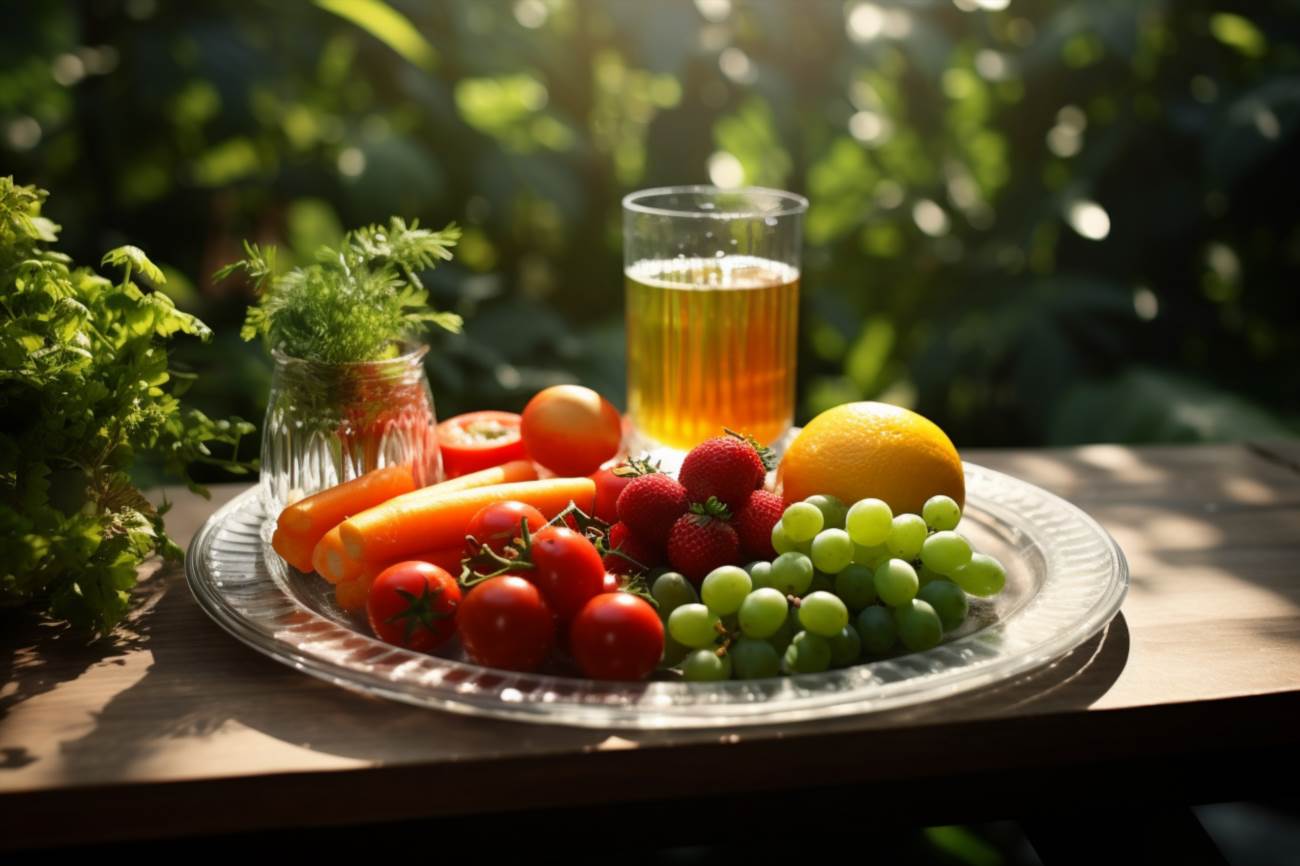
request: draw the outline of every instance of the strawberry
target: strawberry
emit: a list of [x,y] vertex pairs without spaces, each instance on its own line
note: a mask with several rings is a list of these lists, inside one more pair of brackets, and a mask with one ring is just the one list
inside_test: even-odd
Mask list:
[[[623,522],[613,523],[608,532],[605,542],[609,552],[604,555],[603,560],[606,570],[614,574],[632,574],[653,568],[662,562],[662,551],[661,546],[650,543],[637,536]],[[639,569],[638,564],[645,567]]]
[[746,559],[770,561],[775,558],[776,554],[771,542],[772,529],[781,518],[784,510],[783,498],[774,493],[760,489],[752,492],[746,504],[735,516],[733,524],[739,539],[742,553]]
[[667,546],[668,559],[673,568],[698,586],[709,572],[718,567],[736,562],[739,556],[739,541],[735,531],[725,519],[728,513],[724,505],[715,496],[706,503],[691,505],[691,511],[678,518],[671,528]]
[[728,431],[728,435],[710,439],[692,449],[685,458],[678,475],[692,502],[705,502],[711,497],[717,497],[734,514],[747,504],[750,493],[761,486],[771,458],[771,452],[757,444],[753,439]]
[[679,483],[668,475],[656,472],[631,479],[617,499],[617,511],[619,520],[641,539],[658,546],[664,545],[675,522],[688,510],[687,490]]

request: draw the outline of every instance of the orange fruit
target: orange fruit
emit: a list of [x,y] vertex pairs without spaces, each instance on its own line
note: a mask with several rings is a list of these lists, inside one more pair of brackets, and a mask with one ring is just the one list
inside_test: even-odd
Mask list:
[[815,494],[832,494],[848,505],[869,496],[885,500],[895,513],[920,513],[927,498],[943,493],[964,506],[964,474],[959,454],[943,430],[921,415],[901,407],[875,402],[846,403],[823,412],[805,426],[788,448],[779,467],[778,481],[783,487],[783,498],[787,504]]

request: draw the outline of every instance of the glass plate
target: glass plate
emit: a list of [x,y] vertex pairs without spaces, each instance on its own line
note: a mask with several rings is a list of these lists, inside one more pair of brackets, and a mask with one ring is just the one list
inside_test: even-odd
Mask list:
[[997,556],[1008,568],[1007,588],[994,600],[973,599],[969,619],[940,646],[925,652],[904,654],[829,672],[763,680],[704,683],[664,680],[630,684],[591,681],[553,671],[524,675],[469,664],[454,644],[438,656],[407,651],[371,638],[362,618],[342,611],[334,604],[332,587],[318,577],[289,568],[269,548],[269,525],[254,487],[214,513],[193,539],[186,562],[186,578],[198,602],[218,624],[249,646],[297,669],[343,687],[412,704],[469,714],[587,727],[649,729],[795,722],[891,709],[960,693],[1010,679],[1067,653],[1099,632],[1118,611],[1130,581],[1124,555],[1109,534],[1084,512],[1059,497],[1010,476],[969,463],[965,465],[968,505],[960,528],[978,550]]

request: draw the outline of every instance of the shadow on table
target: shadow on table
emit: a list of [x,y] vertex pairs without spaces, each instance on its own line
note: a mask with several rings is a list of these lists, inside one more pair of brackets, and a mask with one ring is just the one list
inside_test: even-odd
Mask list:
[[[300,674],[235,642],[208,619],[193,601],[179,575],[171,570],[154,578],[162,587],[157,601],[135,618],[133,629],[137,641],[152,653],[152,663],[143,677],[107,701],[88,734],[60,744],[66,773],[85,781],[118,779],[133,763],[148,759],[168,738],[200,738],[244,728],[314,752],[369,764],[435,761],[453,756],[483,758],[502,753],[540,755],[548,753],[655,745],[720,738],[736,741],[799,733],[799,724],[705,731],[618,732],[537,725],[445,714],[355,694]],[[941,724],[957,715],[973,717],[1003,713],[1012,707],[1023,713],[1086,707],[1105,694],[1123,669],[1129,652],[1129,632],[1121,615],[1103,632],[1067,656],[1014,681],[972,694],[872,716],[865,720],[866,727]],[[861,717],[817,721],[817,731],[864,727]],[[215,752],[204,761],[207,769],[220,760]],[[260,771],[275,772],[277,766],[258,766]],[[32,688],[20,678],[19,689]]]

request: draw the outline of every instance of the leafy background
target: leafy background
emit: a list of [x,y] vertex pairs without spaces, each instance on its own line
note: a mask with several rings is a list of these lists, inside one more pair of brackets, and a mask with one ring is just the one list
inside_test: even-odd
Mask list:
[[908,3],[763,0],[437,2],[86,0],[22,4],[0,33],[0,172],[53,190],[47,213],[64,225],[63,246],[85,262],[129,239],[166,266],[169,293],[218,332],[212,344],[182,346],[176,359],[201,374],[189,397],[210,414],[260,418],[270,373],[264,349],[236,335],[250,289],[237,279],[213,283],[212,272],[238,256],[241,238],[282,243],[299,256],[347,228],[398,214],[435,227],[456,219],[466,230],[455,261],[430,275],[434,304],[467,317],[463,336],[436,335],[428,364],[441,416],[479,407],[517,408],[541,385],[578,379],[622,401],[620,196],[638,187],[689,182],[752,183],[793,189],[808,195],[799,371],[800,421],[841,400],[880,398],[913,406],[946,426],[959,444],[1031,446],[1096,441],[1178,441],[1292,435],[1300,428],[1300,214],[1294,197],[1300,181],[1300,3],[1269,0],[1238,5],[1196,0],[916,0]]

